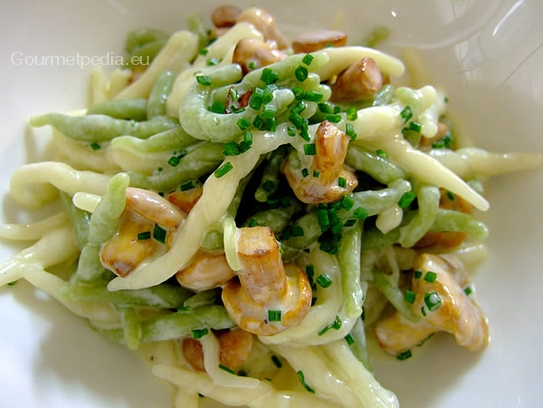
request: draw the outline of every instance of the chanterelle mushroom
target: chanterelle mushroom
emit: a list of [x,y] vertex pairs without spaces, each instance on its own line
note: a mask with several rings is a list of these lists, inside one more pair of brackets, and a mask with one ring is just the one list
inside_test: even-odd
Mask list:
[[[104,267],[109,269],[119,276],[124,277],[131,273],[134,269],[146,259],[153,256],[159,255],[168,248],[170,234],[168,232],[179,228],[187,217],[180,209],[156,193],[146,190],[130,187],[126,191],[126,205],[120,220],[118,229],[114,236],[103,245],[100,255],[100,259]],[[160,239],[152,239],[154,234],[156,238],[157,233],[164,234]]]
[[272,335],[285,330],[289,327],[297,325],[303,320],[310,308],[312,295],[311,287],[308,279],[304,272],[297,266],[292,264],[283,264],[278,244],[270,228],[257,226],[248,228],[241,228],[238,233],[237,246],[237,253],[243,268],[236,272],[239,279],[234,279],[227,283],[223,289],[222,296],[223,302],[230,315],[240,328],[249,332],[259,335]]
[[[299,160],[287,160],[283,167],[283,172],[290,186],[299,200],[308,204],[328,203],[336,201],[353,191],[358,182],[353,170],[347,167],[344,163],[350,138],[329,121],[322,121],[317,130],[315,136],[315,155],[298,155]],[[296,167],[294,163],[301,163]],[[310,162],[306,167],[306,162]]]
[[461,275],[456,273],[454,265],[438,255],[428,254],[420,254],[415,258],[414,265],[415,272],[412,281],[412,292],[416,295],[413,304],[414,311],[421,314],[421,321],[414,323],[409,321],[397,312],[378,322],[375,327],[375,332],[380,345],[389,353],[397,355],[419,344],[435,332],[442,331],[448,332],[454,335],[457,343],[473,351],[477,351],[484,348],[489,343],[489,331],[486,317],[473,298],[467,296],[463,289],[467,282],[463,281]]
[[342,102],[363,100],[372,96],[383,87],[383,78],[379,67],[373,59],[366,57],[353,64],[339,74],[335,82],[332,86],[332,93],[331,100],[335,102]]

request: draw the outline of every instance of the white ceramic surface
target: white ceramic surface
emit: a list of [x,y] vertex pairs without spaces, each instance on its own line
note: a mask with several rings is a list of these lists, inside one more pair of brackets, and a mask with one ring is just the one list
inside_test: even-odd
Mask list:
[[[463,121],[466,131],[481,147],[497,151],[525,150],[543,152],[543,75],[543,27],[540,23],[543,10],[542,0],[509,0],[497,1],[453,0],[408,2],[399,0],[304,1],[242,1],[242,5],[259,4],[275,14],[286,31],[296,30],[297,25],[327,27],[344,22],[353,43],[379,24],[386,24],[392,31],[390,45],[418,47],[435,82],[448,90],[451,110]],[[539,407],[543,405],[542,347],[543,311],[540,295],[543,281],[541,248],[543,209],[543,169],[532,172],[503,176],[490,181],[486,190],[492,209],[483,216],[491,231],[488,260],[475,274],[476,296],[490,320],[492,339],[488,349],[478,355],[461,349],[448,337],[438,335],[406,362],[379,358],[374,362],[380,382],[397,393],[404,408]],[[38,159],[40,139],[26,128],[27,116],[48,111],[61,111],[84,106],[88,76],[92,67],[17,65],[17,57],[55,55],[103,56],[110,52],[121,56],[125,33],[140,26],[160,27],[171,32],[185,26],[185,16],[195,11],[207,16],[217,2],[202,0],[197,2],[116,0],[42,2],[33,0],[3,4],[0,20],[0,113],[0,190],[7,191],[10,174],[21,164]],[[87,407],[135,408],[166,407],[169,403],[166,386],[154,379],[142,363],[129,352],[106,341],[53,301],[21,282],[12,287],[0,289],[0,407],[82,408]],[[3,193],[1,219],[10,222],[24,221],[28,217]],[[6,260],[19,246],[1,245],[0,261]]]

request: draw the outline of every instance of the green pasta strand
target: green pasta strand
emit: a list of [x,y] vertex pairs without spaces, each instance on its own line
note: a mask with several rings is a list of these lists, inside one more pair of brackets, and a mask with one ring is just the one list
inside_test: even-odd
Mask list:
[[420,316],[413,311],[410,304],[405,301],[405,296],[396,283],[392,281],[391,277],[381,271],[374,269],[372,283],[405,318],[412,322],[417,322],[420,320]]
[[188,181],[197,179],[214,171],[222,161],[224,157],[223,152],[223,145],[218,143],[204,143],[200,146],[192,150],[185,156],[181,158],[178,165],[174,167],[169,166],[165,167],[163,171],[147,176],[133,172],[128,172],[132,186],[163,192],[173,190],[180,184]]
[[114,138],[111,142],[112,149],[120,148],[134,151],[138,153],[147,154],[180,150],[188,147],[200,142],[199,140],[194,138],[187,133],[183,128],[179,126],[151,136],[145,139],[141,139],[133,136],[121,136]]
[[418,209],[414,218],[407,224],[401,227],[400,228],[400,235],[398,241],[401,246],[406,247],[411,247],[423,237],[433,224],[439,207],[440,193],[438,187],[427,185],[422,185],[416,189],[415,193],[417,197]]
[[139,98],[137,99],[127,99],[117,100],[115,99],[103,102],[93,106],[87,110],[86,115],[105,115],[117,119],[143,121],[147,119],[147,100],[143,98]]
[[61,191],[60,196],[64,205],[65,211],[68,216],[74,228],[75,237],[79,247],[82,248],[88,243],[88,236],[90,225],[91,214],[85,211],[78,208],[73,204],[71,195]]
[[129,184],[130,179],[126,173],[119,173],[112,177],[107,186],[107,191],[100,201],[91,217],[88,239],[90,243],[96,244],[100,245],[111,238],[117,229],[119,219],[125,207],[126,197],[126,190]]
[[[141,325],[142,333],[140,343],[145,344],[158,341],[164,341],[182,338],[190,334],[192,330],[205,327],[218,330],[231,328],[236,325],[231,319],[223,306],[213,305],[208,305],[182,310],[157,318],[142,322]],[[114,329],[110,330],[101,330],[102,333],[111,339],[119,343],[124,344],[125,342],[123,329]]]
[[399,179],[405,178],[406,174],[402,169],[389,161],[383,158],[364,150],[362,147],[350,143],[346,156],[345,163],[355,169],[366,173],[379,182],[388,185]]
[[361,267],[360,268],[361,245],[362,227],[359,222],[344,233],[339,244],[338,259],[340,267],[342,279],[341,280],[343,296],[343,304],[347,318],[353,319],[361,315],[362,311],[362,305],[364,296],[360,281]]
[[138,122],[131,120],[116,119],[102,114],[97,115],[75,116],[67,115],[59,113],[50,113],[30,118],[30,126],[39,127],[50,125],[66,136],[77,140],[89,142],[104,142],[123,135],[128,135],[140,138],[146,138],[153,135],[179,126],[178,120],[167,116],[158,116],[151,119],[152,120]]
[[137,350],[139,347],[140,341],[142,334],[142,329],[137,317],[136,311],[133,307],[121,306],[117,308],[119,313],[124,334],[124,341],[127,346],[131,350]]
[[69,301],[101,303],[112,304],[118,306],[133,306],[159,308],[169,309],[181,307],[187,299],[192,296],[192,292],[178,285],[175,286],[164,283],[153,287],[135,290],[121,290],[112,292],[102,285],[90,285],[86,284],[82,285],[74,284],[61,289],[61,295],[64,299]]
[[157,77],[154,84],[148,99],[146,115],[148,120],[158,116],[166,116],[166,101],[173,88],[173,86],[176,76],[172,71],[162,71]]

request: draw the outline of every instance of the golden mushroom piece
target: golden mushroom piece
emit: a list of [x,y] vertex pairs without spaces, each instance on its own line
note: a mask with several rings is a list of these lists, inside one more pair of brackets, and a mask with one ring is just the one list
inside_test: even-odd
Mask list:
[[252,38],[246,38],[239,41],[233,51],[232,62],[240,65],[242,69],[243,75],[245,75],[252,70],[264,67],[280,61],[286,58],[288,56],[283,52],[275,49],[269,44],[260,40]]
[[237,17],[236,22],[238,23],[243,22],[251,24],[259,31],[261,32],[267,42],[269,42],[274,45],[277,49],[281,50],[289,48],[289,41],[279,29],[273,16],[261,8],[251,7],[241,12]]
[[332,91],[331,100],[334,102],[345,102],[362,100],[371,97],[383,87],[383,77],[379,67],[375,61],[371,58],[366,57],[353,64],[339,74],[336,80],[331,87]]
[[[315,136],[315,154],[311,155],[298,156],[301,160],[286,160],[283,168],[283,172],[290,186],[299,200],[307,204],[329,203],[339,200],[345,195],[351,193],[357,185],[358,182],[354,172],[344,164],[350,137],[348,136],[329,121],[322,121],[317,130]],[[308,161],[312,162],[307,167],[302,164]],[[292,164],[302,163],[299,167]]]
[[299,325],[308,312],[311,304],[312,294],[310,283],[306,275],[298,266],[291,264],[284,265],[282,261],[279,246],[270,228],[257,226],[239,229],[237,241],[237,254],[242,266],[236,273],[239,279],[234,279],[228,282],[223,289],[222,299],[226,309],[235,322],[244,330],[259,335],[272,335],[285,330],[289,327]]
[[117,232],[103,245],[100,255],[102,265],[122,277],[127,276],[145,260],[153,256],[159,255],[166,251],[169,244],[170,232],[175,230],[181,226],[186,217],[185,213],[167,200],[154,192],[137,188],[129,187],[126,191],[126,202],[125,209],[121,215]]
[[379,344],[390,354],[398,355],[418,345],[435,332],[444,331],[453,334],[458,344],[467,348],[472,351],[482,350],[489,343],[489,330],[486,317],[475,301],[463,291],[468,282],[464,274],[460,272],[453,261],[449,261],[439,255],[427,254],[420,254],[415,258],[414,265],[415,274],[412,280],[413,310],[421,315],[421,320],[415,323],[409,321],[397,312],[378,322],[375,327],[375,331]]

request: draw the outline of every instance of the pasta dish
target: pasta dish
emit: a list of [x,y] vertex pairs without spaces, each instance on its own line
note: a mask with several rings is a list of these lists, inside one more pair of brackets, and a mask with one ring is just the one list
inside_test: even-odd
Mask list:
[[226,406],[275,407],[399,407],[397,396],[379,383],[368,344],[372,341],[398,361],[414,357],[415,351],[437,332],[449,333],[459,346],[481,352],[490,339],[488,322],[473,293],[469,267],[485,256],[488,229],[476,214],[489,209],[482,182],[501,173],[534,168],[542,164],[542,156],[534,153],[495,153],[471,146],[449,113],[447,91],[431,83],[420,83],[410,67],[410,53],[402,60],[375,48],[385,31],[375,30],[365,44],[349,45],[346,32],[328,30],[306,31],[289,39],[264,9],[220,6],[213,11],[209,27],[201,16],[189,16],[186,28],[171,34],[155,29],[137,29],[127,36],[128,65],[107,74],[98,69],[91,77],[91,105],[80,110],[46,113],[30,118],[30,127],[49,127],[56,158],[19,167],[12,175],[9,190],[15,202],[32,211],[57,201],[59,211],[29,225],[5,224],[0,227],[3,240],[29,241],[29,246],[0,265],[0,287],[23,279],[53,297],[107,338],[145,356],[154,375],[172,384],[175,390],[173,406],[187,408],[198,407],[205,398]]

